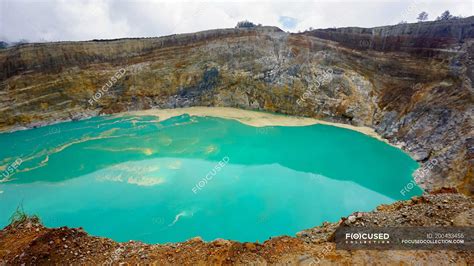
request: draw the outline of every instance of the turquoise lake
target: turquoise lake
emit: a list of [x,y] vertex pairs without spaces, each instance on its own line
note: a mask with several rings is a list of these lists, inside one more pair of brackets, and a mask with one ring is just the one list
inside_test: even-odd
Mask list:
[[[291,127],[276,126],[259,128],[245,125],[237,121],[218,118],[183,115],[159,122],[152,116],[108,116],[73,122],[69,122],[28,130],[0,134],[0,163],[2,170],[0,189],[0,228],[6,227],[12,214],[20,204],[28,214],[37,214],[47,227],[82,227],[92,235],[112,238],[117,241],[139,240],[148,243],[176,242],[199,236],[208,241],[218,238],[246,241],[263,241],[278,235],[293,235],[299,231],[319,225],[325,221],[333,222],[356,211],[370,211],[380,204],[408,198],[423,192],[417,187],[402,196],[399,191],[411,181],[418,164],[402,151],[383,142],[355,131],[326,125]],[[22,161],[11,174],[7,169],[16,160]]]

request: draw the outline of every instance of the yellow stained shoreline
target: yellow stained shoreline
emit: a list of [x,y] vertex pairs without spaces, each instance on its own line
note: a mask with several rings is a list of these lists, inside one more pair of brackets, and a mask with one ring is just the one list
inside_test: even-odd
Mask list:
[[[179,115],[188,114],[192,116],[209,117],[215,117],[236,120],[244,124],[256,127],[273,126],[305,126],[319,124],[329,125],[356,131],[377,139],[400,149],[402,148],[390,143],[375,132],[375,130],[369,127],[359,126],[355,126],[341,123],[329,122],[313,118],[302,117],[247,110],[227,107],[189,107],[187,108],[165,109],[151,109],[138,111],[134,111],[112,114],[113,117],[134,116],[152,116],[156,117],[156,121],[162,121]],[[102,133],[102,136],[78,140],[63,145],[55,149],[54,153],[62,150],[67,147],[76,143],[105,137],[103,133],[111,133],[106,131]],[[0,171],[5,171],[9,164],[0,165]],[[38,167],[44,166],[47,162],[47,156],[41,163]],[[22,172],[31,170],[33,169],[23,169]],[[0,183],[7,181],[0,178]],[[28,158],[23,161],[31,160]],[[41,153],[41,156],[46,155]],[[49,152],[46,156],[50,155]],[[150,151],[145,151],[150,153]]]
[[151,109],[114,114],[118,116],[130,115],[143,116],[156,116],[158,121],[162,121],[169,118],[185,114],[204,117],[205,116],[229,119],[234,119],[244,124],[256,127],[273,126],[304,126],[318,124],[322,124],[344,128],[356,131],[385,142],[393,146],[395,146],[379,135],[372,128],[363,126],[355,126],[341,123],[329,122],[313,118],[302,117],[277,114],[226,107],[190,107],[186,108],[164,109]]

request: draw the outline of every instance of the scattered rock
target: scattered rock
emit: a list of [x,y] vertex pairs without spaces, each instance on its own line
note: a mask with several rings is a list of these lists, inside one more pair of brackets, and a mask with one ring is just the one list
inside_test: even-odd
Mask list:
[[418,150],[413,152],[412,153],[412,158],[417,161],[425,161],[429,156],[429,155],[428,151],[424,150]]
[[347,220],[350,222],[348,223],[354,223],[356,220],[356,216],[352,215],[350,216],[349,216]]

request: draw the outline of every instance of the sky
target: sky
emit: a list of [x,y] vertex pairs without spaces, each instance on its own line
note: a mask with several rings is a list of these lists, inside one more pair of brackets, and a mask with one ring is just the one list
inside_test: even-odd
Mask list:
[[397,1],[387,0],[324,0],[302,1],[287,0],[265,1],[228,1],[218,0],[214,1],[146,0],[0,0],[0,40],[11,42],[25,40],[30,42],[71,41],[133,37],[152,37],[220,28],[234,28],[238,21],[248,20],[258,24],[276,26],[286,31],[294,32],[303,31],[310,28],[322,28],[351,26],[368,27],[396,24],[401,21],[416,22],[417,15],[423,10],[429,14],[428,20],[433,20],[445,10],[450,10],[453,15],[472,16],[474,13],[472,0],[401,0]]

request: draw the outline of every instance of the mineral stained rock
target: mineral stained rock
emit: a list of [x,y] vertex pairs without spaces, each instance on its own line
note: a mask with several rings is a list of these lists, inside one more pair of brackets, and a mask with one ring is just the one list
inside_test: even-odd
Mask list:
[[[154,38],[127,39],[25,44],[0,50],[0,129],[9,130],[42,125],[61,120],[73,120],[96,115],[153,108],[171,108],[193,106],[224,106],[275,112],[292,115],[307,116],[338,122],[372,127],[381,135],[408,152],[423,165],[436,161],[436,165],[418,183],[430,190],[443,186],[455,186],[464,193],[473,192],[473,98],[472,81],[474,77],[474,17],[446,21],[428,22],[372,28],[353,28],[323,29],[294,34],[286,33],[275,27],[259,27],[243,29],[223,29]],[[125,74],[117,75],[123,69]]]

